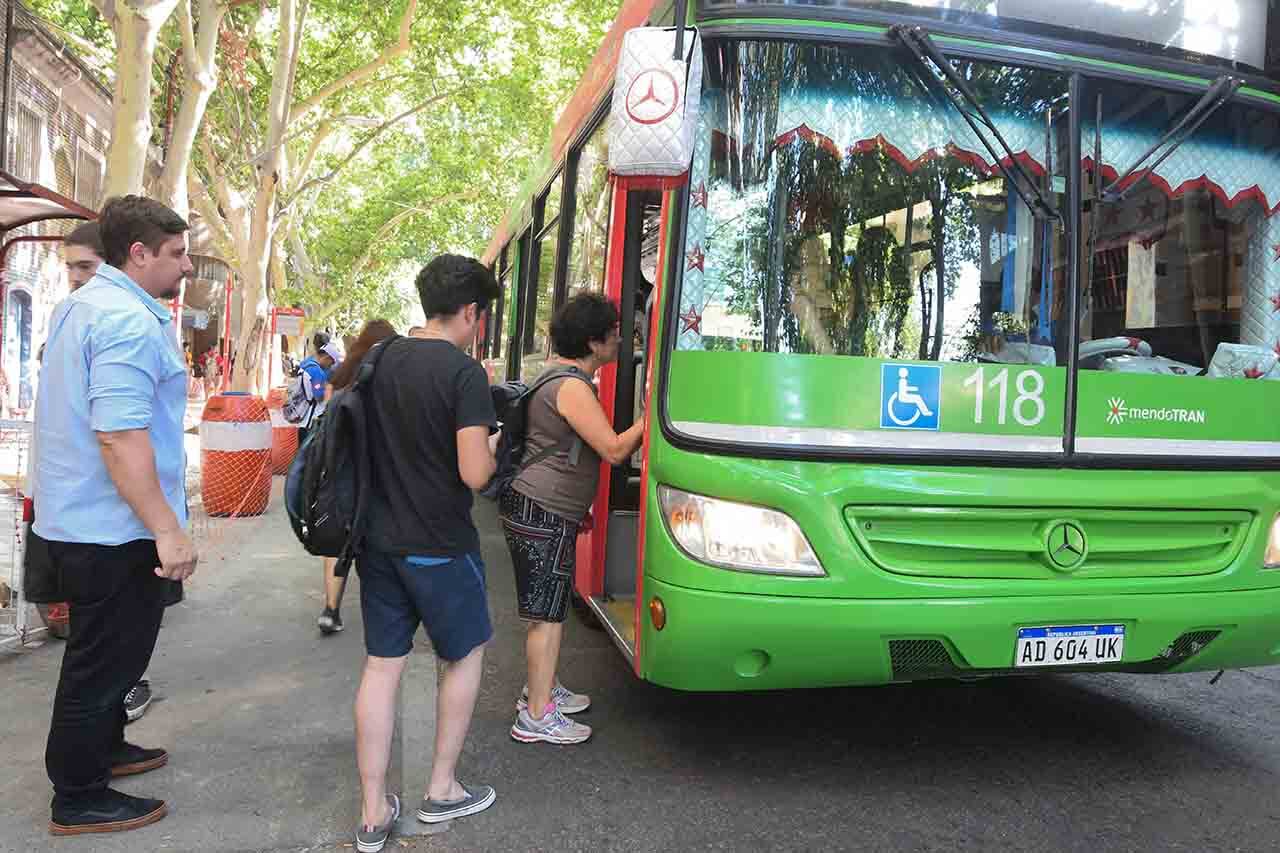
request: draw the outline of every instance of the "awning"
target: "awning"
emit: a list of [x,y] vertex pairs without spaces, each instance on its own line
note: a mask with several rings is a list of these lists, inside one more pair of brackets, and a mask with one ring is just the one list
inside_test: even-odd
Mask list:
[[8,231],[41,221],[64,219],[87,220],[97,218],[96,212],[41,185],[22,181],[0,170],[0,236]]

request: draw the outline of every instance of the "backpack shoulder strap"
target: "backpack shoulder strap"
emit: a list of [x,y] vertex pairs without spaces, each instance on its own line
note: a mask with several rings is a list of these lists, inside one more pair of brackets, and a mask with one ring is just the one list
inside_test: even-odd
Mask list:
[[[570,456],[570,464],[576,465],[583,443],[581,437],[575,433],[570,437],[546,448],[527,460],[522,460],[519,471],[523,471],[562,452],[568,452]],[[591,380],[585,372],[575,367],[567,367],[545,372],[530,389],[525,402],[526,406],[530,404],[535,393],[544,385],[555,379],[566,378],[577,378],[591,385]]]
[[527,395],[528,400],[532,400],[533,395],[544,386],[554,380],[564,378],[577,378],[592,386],[593,384],[590,377],[583,371],[576,367],[570,366],[569,367],[557,368],[543,373],[528,390]]
[[363,388],[368,385],[374,374],[378,363],[393,343],[403,337],[397,334],[383,340],[369,350],[362,362],[353,383],[353,388]]

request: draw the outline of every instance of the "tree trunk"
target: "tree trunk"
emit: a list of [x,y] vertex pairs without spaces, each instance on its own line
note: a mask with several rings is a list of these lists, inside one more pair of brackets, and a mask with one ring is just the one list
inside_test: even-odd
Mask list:
[[157,2],[120,3],[116,6],[113,26],[117,50],[113,100],[113,125],[106,167],[105,196],[109,197],[141,192],[151,137],[152,65],[159,31],[176,7],[178,0],[161,0]]
[[220,27],[227,9],[215,0],[199,0],[199,34],[195,34],[190,8],[185,5],[179,10],[183,32],[184,86],[182,98],[159,183],[158,193],[161,200],[186,219],[189,213],[188,174],[193,149],[208,103],[218,83],[216,52]]
[[[267,117],[267,126],[262,148],[265,153],[254,165],[257,178],[247,229],[235,233],[243,290],[241,335],[234,348],[237,358],[231,381],[235,390],[259,393],[266,390],[269,345],[268,326],[271,305],[268,287],[273,247],[287,233],[282,220],[290,214],[278,209],[278,196],[291,187],[285,142],[288,128],[332,96],[362,82],[410,49],[410,33],[419,0],[408,0],[400,19],[398,40],[387,46],[371,61],[334,80],[299,105],[293,103],[302,32],[310,0],[279,0],[277,45]],[[320,133],[327,133],[322,122]]]
[[269,103],[265,159],[258,168],[258,176],[247,243],[240,246],[243,293],[240,339],[235,348],[236,362],[232,377],[233,389],[257,394],[264,392],[270,300],[267,287],[273,243],[277,237],[276,194],[286,179],[287,160],[282,142],[288,125],[290,102],[292,97],[298,44],[297,31],[300,24],[296,0],[280,0],[278,45],[273,78],[280,82],[273,86]]

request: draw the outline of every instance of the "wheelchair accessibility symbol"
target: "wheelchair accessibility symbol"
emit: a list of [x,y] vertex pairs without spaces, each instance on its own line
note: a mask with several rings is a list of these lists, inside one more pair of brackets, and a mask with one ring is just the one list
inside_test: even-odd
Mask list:
[[881,428],[896,429],[938,430],[940,422],[941,384],[942,366],[882,364]]

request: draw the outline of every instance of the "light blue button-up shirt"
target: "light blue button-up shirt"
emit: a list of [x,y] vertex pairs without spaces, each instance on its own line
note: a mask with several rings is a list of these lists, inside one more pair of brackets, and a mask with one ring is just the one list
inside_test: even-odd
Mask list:
[[44,356],[36,410],[32,489],[36,507],[35,532],[50,541],[114,545],[154,537],[117,491],[103,460],[96,433],[148,429],[161,487],[181,526],[187,523],[183,418],[186,404],[186,364],[176,345],[169,310],[121,271],[104,263],[93,278],[54,309]]

